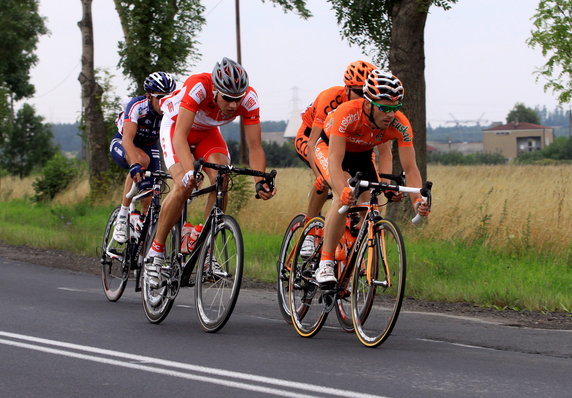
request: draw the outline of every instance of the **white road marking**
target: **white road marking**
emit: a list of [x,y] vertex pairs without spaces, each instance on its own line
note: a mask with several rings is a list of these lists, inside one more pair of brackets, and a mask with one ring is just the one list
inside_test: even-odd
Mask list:
[[[155,373],[245,390],[260,392],[273,395],[290,397],[309,396],[308,393],[314,393],[320,395],[347,397],[372,397],[385,398],[380,396],[310,384],[262,376],[216,368],[212,368],[173,361],[87,346],[7,332],[0,331],[0,335],[9,339],[0,338],[0,344],[90,361]],[[140,363],[147,363],[153,366],[140,365]],[[228,380],[232,378],[242,381]],[[280,387],[284,389],[275,388]]]

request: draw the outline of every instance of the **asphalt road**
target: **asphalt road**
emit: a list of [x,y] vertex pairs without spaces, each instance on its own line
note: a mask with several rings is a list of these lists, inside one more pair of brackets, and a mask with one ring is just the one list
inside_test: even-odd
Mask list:
[[572,396],[572,331],[517,328],[485,321],[431,313],[402,312],[392,335],[379,349],[364,348],[354,335],[342,332],[336,325],[335,314],[331,316],[326,327],[314,338],[304,339],[282,320],[272,290],[243,289],[232,317],[223,330],[215,334],[204,333],[196,320],[191,288],[181,292],[169,317],[161,325],[152,325],[145,319],[140,298],[130,282],[123,298],[115,304],[105,299],[97,276],[44,267],[0,258],[0,396],[5,397],[180,397],[336,396],[347,397],[375,396],[390,397],[559,397]]

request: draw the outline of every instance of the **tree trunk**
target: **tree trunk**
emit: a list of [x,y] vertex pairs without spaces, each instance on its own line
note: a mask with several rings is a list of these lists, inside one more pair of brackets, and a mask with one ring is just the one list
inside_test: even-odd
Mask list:
[[82,37],[82,69],[78,77],[82,90],[82,116],[87,137],[87,154],[90,176],[90,184],[93,193],[102,173],[108,169],[108,159],[105,123],[100,101],[103,91],[100,85],[96,83],[94,65],[94,50],[93,29],[91,8],[92,0],[81,0],[83,12],[82,20],[78,22]]
[[[414,134],[414,141],[417,163],[423,182],[427,177],[426,117],[425,55],[424,50],[424,30],[428,12],[422,8],[422,1],[416,0],[396,0],[393,4],[391,15],[392,23],[391,46],[390,45],[389,63],[391,71],[402,81],[405,91],[403,110],[411,122]],[[411,214],[411,206],[407,203],[399,206],[390,206],[388,217],[398,220],[404,212],[408,219]],[[394,146],[394,172],[398,173],[402,171],[397,152]]]

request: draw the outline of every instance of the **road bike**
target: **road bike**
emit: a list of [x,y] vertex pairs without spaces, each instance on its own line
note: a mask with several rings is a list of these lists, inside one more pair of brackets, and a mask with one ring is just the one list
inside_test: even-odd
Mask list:
[[[150,322],[158,323],[165,319],[168,313],[166,302],[173,303],[181,287],[195,287],[194,293],[196,312],[202,328],[208,332],[215,332],[221,329],[229,319],[237,300],[242,279],[244,263],[244,249],[242,233],[238,222],[231,216],[224,213],[223,206],[224,197],[233,176],[242,175],[262,177],[272,191],[274,189],[275,169],[269,173],[245,168],[209,163],[201,159],[194,162],[195,177],[200,178],[203,167],[217,170],[215,184],[201,189],[195,189],[189,197],[189,202],[198,197],[213,192],[217,193],[215,202],[190,253],[184,254],[180,252],[180,245],[173,244],[173,251],[166,259],[168,277],[164,278],[161,289],[153,289],[143,280],[144,292],[158,292],[152,295],[144,295],[144,310]],[[184,206],[181,217],[170,233],[172,242],[181,242],[181,230],[186,218],[186,206]],[[230,182],[225,182],[228,175]]]
[[[285,231],[282,242],[277,263],[277,280],[276,285],[278,305],[283,318],[287,323],[292,324],[288,298],[289,282],[289,278],[290,272],[296,251],[296,246],[304,226],[308,220],[308,218],[305,213],[299,213],[293,217]],[[335,312],[340,325],[343,330],[349,332],[353,332],[353,324],[349,310],[349,306],[348,297],[341,296],[336,298]],[[330,192],[327,199],[331,199],[332,196]],[[317,229],[319,234],[322,229]],[[323,220],[323,216],[319,216]]]
[[[313,218],[304,225],[297,242],[291,265],[289,280],[288,298],[292,323],[297,333],[304,337],[311,337],[318,333],[324,324],[329,313],[340,300],[350,298],[350,312],[354,331],[362,344],[369,347],[377,347],[388,338],[398,318],[404,294],[406,277],[406,255],[403,237],[397,224],[391,220],[382,217],[378,197],[383,193],[392,191],[397,192],[420,193],[430,205],[432,183],[428,181],[423,188],[408,187],[399,183],[391,184],[361,180],[361,172],[348,181],[354,191],[356,198],[365,191],[370,191],[369,203],[341,208],[340,212],[347,212],[350,225],[360,225],[354,237],[343,242],[346,247],[345,261],[335,260],[335,267],[338,282],[334,285],[319,285],[313,277],[319,264],[323,239],[324,220],[320,217]],[[315,248],[311,255],[304,257],[300,254],[302,243],[307,235],[314,236]],[[384,175],[381,177],[400,182],[401,176]],[[420,216],[416,215],[413,222],[418,222]]]
[[161,196],[168,192],[168,186],[165,182],[170,178],[169,174],[159,170],[154,172],[146,171],[145,177],[153,177],[154,181],[152,188],[138,192],[136,183],[133,183],[131,190],[125,196],[131,200],[130,207],[130,215],[135,212],[137,205],[142,199],[151,195],[151,201],[142,223],[128,216],[127,242],[121,243],[113,239],[113,233],[121,206],[116,207],[111,213],[108,219],[101,248],[101,275],[104,293],[108,300],[114,302],[119,300],[123,294],[130,277],[134,279],[136,292],[141,291],[141,277],[144,257],[148,250],[152,241],[148,236],[153,236],[161,205]]

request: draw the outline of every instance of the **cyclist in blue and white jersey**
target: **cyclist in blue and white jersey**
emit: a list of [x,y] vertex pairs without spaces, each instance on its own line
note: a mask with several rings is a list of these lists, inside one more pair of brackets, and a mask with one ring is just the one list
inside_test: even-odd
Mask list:
[[[165,72],[153,72],[146,78],[144,84],[145,94],[131,98],[116,120],[118,131],[111,141],[110,150],[111,157],[121,167],[129,170],[123,189],[121,208],[113,235],[113,239],[120,243],[126,243],[130,200],[125,197],[131,188],[132,182],[136,182],[140,191],[151,187],[153,183],[152,178],[143,178],[144,170],[155,171],[161,169],[159,138],[159,132],[163,113],[160,109],[160,100],[171,93],[176,89],[176,82],[170,74]],[[150,196],[142,201],[143,211],[149,206]]]

